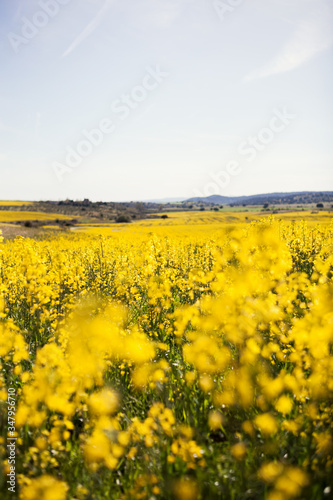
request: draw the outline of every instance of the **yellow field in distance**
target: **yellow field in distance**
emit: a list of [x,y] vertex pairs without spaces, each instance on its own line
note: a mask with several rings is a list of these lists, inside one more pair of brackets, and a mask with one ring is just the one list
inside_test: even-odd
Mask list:
[[[192,212],[172,212],[164,214],[157,214],[159,218],[145,219],[125,224],[115,223],[95,225],[83,224],[79,227],[74,229],[74,231],[83,232],[96,235],[100,234],[106,236],[117,233],[132,234],[140,234],[154,233],[160,235],[166,235],[170,233],[186,236],[195,233],[199,235],[207,235],[207,233],[214,233],[232,227],[249,224],[253,221],[267,218],[272,216],[261,212],[236,212],[194,211]],[[303,220],[310,226],[322,225],[327,226],[333,223],[333,212],[310,212],[296,212],[280,213],[273,216],[275,219],[290,223]],[[167,219],[160,219],[161,215],[168,215]]]
[[32,205],[33,203],[34,202],[22,201],[18,201],[4,200],[0,200],[0,206],[21,206]]
[[0,222],[13,222],[18,221],[35,220],[42,221],[46,220],[65,219],[71,219],[71,217],[63,215],[51,213],[36,212],[28,211],[0,211]]

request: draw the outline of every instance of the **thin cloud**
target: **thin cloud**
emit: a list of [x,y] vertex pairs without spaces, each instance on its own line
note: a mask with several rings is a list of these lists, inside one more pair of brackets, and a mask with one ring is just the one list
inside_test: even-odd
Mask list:
[[94,32],[104,18],[104,15],[113,1],[114,0],[105,0],[103,5],[96,15],[92,20],[84,29],[76,39],[72,43],[61,56],[63,58],[67,56],[78,46],[89,36]]
[[322,18],[315,20],[310,20],[302,21],[296,29],[292,37],[280,53],[271,61],[266,65],[249,73],[244,80],[249,81],[270,76],[276,74],[287,72],[301,66],[317,54],[329,48],[333,43],[333,34],[328,24],[327,19]]

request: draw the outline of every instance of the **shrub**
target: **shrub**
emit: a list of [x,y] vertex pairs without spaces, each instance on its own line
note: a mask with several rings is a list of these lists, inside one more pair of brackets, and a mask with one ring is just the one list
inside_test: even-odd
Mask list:
[[121,214],[120,216],[119,214],[115,220],[116,223],[127,223],[131,222],[131,219],[129,215]]

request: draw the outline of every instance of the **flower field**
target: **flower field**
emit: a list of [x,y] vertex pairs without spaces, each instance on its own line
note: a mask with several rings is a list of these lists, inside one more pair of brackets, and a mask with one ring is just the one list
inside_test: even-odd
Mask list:
[[252,221],[235,217],[224,224],[201,221],[183,226],[161,221],[106,228],[105,235],[98,234],[98,228],[35,240],[22,238],[0,242],[0,456],[0,490],[2,499],[44,500],[161,499],[192,500],[219,499],[280,500],[333,498],[333,479],[333,223],[314,224],[299,220],[291,223],[269,219]]
[[7,201],[1,201],[0,199],[0,206],[7,206],[11,207],[18,206],[16,207],[23,206],[32,205],[33,203],[34,202],[22,201],[11,201],[5,200]]
[[20,211],[0,210],[0,222],[7,222],[20,221],[31,220],[31,219],[40,221],[44,221],[59,219],[70,219],[70,217],[63,215],[59,214],[36,212],[24,211]]

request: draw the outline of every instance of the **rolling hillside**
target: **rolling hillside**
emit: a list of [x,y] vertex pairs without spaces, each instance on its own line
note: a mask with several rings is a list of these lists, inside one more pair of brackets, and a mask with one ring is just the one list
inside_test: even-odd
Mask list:
[[206,197],[195,197],[185,200],[189,202],[199,202],[209,204],[231,204],[238,205],[242,204],[253,205],[258,205],[268,203],[277,205],[280,204],[302,204],[332,202],[333,204],[333,191],[326,191],[324,192],[302,192],[280,193],[272,193],[255,195],[249,196],[229,197],[217,195],[213,195]]

